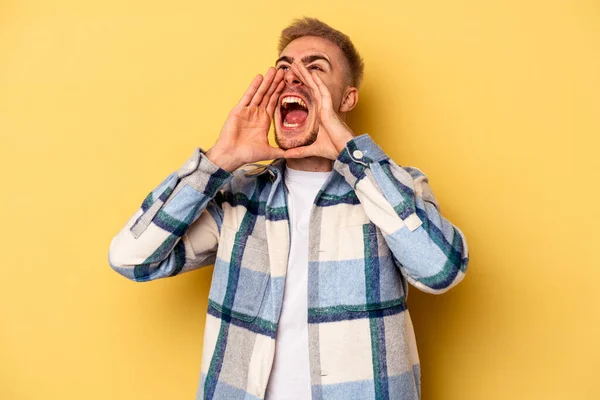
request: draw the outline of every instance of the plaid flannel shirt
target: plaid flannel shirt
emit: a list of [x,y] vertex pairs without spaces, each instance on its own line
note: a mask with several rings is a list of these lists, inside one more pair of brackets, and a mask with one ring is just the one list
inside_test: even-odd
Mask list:
[[[442,293],[464,278],[468,260],[467,244],[461,231],[442,216],[424,174],[419,169],[397,166],[367,134],[351,139],[333,164],[334,170],[316,197],[310,215],[308,281],[308,322],[310,373],[313,399],[420,399],[420,369],[412,323],[406,306],[407,282],[426,292]],[[197,148],[189,161],[148,195],[140,208],[111,242],[108,262],[117,272],[134,281],[147,281],[172,276],[207,265],[214,265],[205,330],[198,399],[264,399],[274,357],[277,327],[282,304],[290,241],[289,217],[283,180],[285,160],[279,159],[268,165],[248,165],[230,174],[214,164]]]

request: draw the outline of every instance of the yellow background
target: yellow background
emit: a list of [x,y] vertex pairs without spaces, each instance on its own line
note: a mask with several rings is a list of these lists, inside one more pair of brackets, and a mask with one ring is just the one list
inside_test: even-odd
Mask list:
[[397,1],[205,2],[189,0],[157,1],[33,1],[3,0],[0,4],[0,141],[2,251],[0,289],[0,399],[194,399],[199,374],[204,317],[212,267],[176,278],[144,284],[129,282],[112,271],[106,262],[109,242],[151,189],[186,160],[197,145],[207,149],[214,143],[225,117],[255,75],[274,63],[278,33],[293,17],[316,16],[350,35],[366,60],[366,76],[359,105],[351,121],[356,133],[368,132],[400,164],[417,166],[427,173],[444,213],[466,233],[472,256],[466,281],[445,295],[433,296],[411,290],[409,304],[416,327],[423,371],[423,399],[599,399],[600,350],[598,196],[600,112],[600,4],[595,0],[565,1]]

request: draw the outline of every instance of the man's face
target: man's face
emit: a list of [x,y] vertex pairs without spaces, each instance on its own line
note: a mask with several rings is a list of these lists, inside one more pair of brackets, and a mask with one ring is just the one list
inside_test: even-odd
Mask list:
[[339,110],[343,94],[347,86],[344,73],[347,69],[347,62],[341,50],[334,44],[322,38],[311,36],[305,36],[290,42],[280,55],[275,67],[285,70],[285,87],[279,98],[274,116],[275,138],[279,147],[285,150],[297,147],[310,145],[316,140],[319,129],[320,121],[316,111],[315,95],[292,71],[290,66],[293,61],[300,60],[311,73],[316,72],[330,91],[332,99],[334,110]]

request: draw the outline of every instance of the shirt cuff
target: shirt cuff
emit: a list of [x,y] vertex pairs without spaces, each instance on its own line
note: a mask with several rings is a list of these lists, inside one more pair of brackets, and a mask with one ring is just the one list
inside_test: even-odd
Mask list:
[[363,134],[352,139],[347,142],[344,148],[340,153],[334,163],[334,169],[344,176],[351,185],[355,187],[356,183],[365,176],[365,171],[369,166],[369,164],[378,163],[389,158],[384,152],[373,140],[368,134]]
[[205,151],[201,148],[197,148],[192,155],[176,173],[184,183],[212,198],[233,176],[233,174],[221,168],[208,159],[205,155]]
[[374,162],[378,162],[389,159],[389,157],[385,153],[374,141],[369,134],[363,134],[348,141],[336,160],[347,164],[351,162],[361,163],[359,164],[367,165]]

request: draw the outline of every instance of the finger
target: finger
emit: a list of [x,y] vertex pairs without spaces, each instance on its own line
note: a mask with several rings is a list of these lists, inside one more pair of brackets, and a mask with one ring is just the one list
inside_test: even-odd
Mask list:
[[316,84],[312,76],[305,66],[296,60],[291,66],[293,71],[300,79],[303,83],[314,91],[315,91],[315,94],[319,94],[318,86]]
[[259,74],[253,80],[249,87],[240,100],[238,104],[238,106],[240,106],[244,107],[248,105],[253,97],[257,91],[260,85],[263,80],[263,76]]
[[285,151],[284,156],[286,159],[295,158],[304,158],[306,157],[318,155],[315,150],[316,150],[314,146],[312,145],[308,145],[310,146],[303,146],[290,149]]
[[318,86],[322,101],[322,105],[327,107],[332,108],[332,101],[331,94],[329,90],[322,80],[318,75],[319,74],[314,73],[313,78],[317,85]]
[[269,103],[274,92],[276,91],[280,84],[283,78],[284,72],[284,71],[280,69],[276,73],[272,82],[266,94],[264,95],[262,100],[260,104],[260,107],[267,107]]
[[271,84],[266,94],[263,98],[260,104],[260,107],[267,107],[274,92],[275,92],[283,78],[284,72],[282,69],[278,69],[276,73],[274,79]]
[[309,86],[308,83],[302,74],[302,73],[299,68],[297,62],[293,62],[290,66],[290,68],[294,74],[304,85]]
[[290,65],[290,67],[292,72],[298,80],[300,80],[304,86],[308,87],[310,90],[310,84],[306,80],[299,68],[295,63],[294,63]]
[[321,94],[318,86],[314,80],[313,77],[304,65],[300,64],[297,60],[292,65],[292,69],[294,72],[302,81],[313,93],[314,98],[317,103],[317,106],[320,107],[321,103]]
[[252,98],[250,102],[250,106],[258,106],[261,102],[265,94],[269,88],[274,78],[275,74],[275,70],[272,66],[267,72],[264,79],[260,85],[260,86]]
[[270,118],[272,118],[278,102],[279,97],[283,90],[285,86],[285,82],[284,81],[280,81],[280,82],[274,93],[272,94],[268,104],[267,107],[267,112]]

